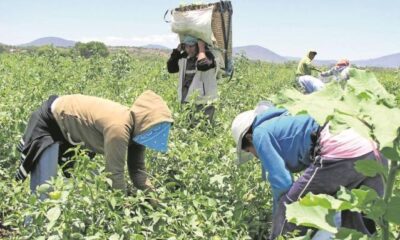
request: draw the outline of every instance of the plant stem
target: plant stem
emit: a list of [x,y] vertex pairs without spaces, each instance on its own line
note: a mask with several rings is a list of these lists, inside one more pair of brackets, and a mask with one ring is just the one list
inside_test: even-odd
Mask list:
[[[391,161],[391,164],[389,169],[389,173],[388,177],[385,191],[384,196],[384,200],[386,207],[391,197],[397,172],[399,170],[398,163],[397,161]],[[385,219],[383,219],[382,232],[383,230],[382,239],[387,240],[389,239],[389,235],[390,229],[389,222]]]

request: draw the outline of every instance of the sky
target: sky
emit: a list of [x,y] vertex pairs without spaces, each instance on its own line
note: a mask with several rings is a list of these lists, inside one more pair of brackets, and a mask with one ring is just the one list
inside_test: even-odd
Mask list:
[[[400,52],[400,0],[339,0],[333,1],[317,0],[232,0],[233,8],[233,46],[259,45],[269,49],[280,55],[285,56],[302,57],[308,49],[315,49],[318,53],[318,59],[336,59],[344,57],[355,60],[373,58]],[[64,38],[70,40],[86,42],[94,40],[103,42],[109,45],[117,45],[140,46],[150,44],[158,44],[173,48],[178,44],[178,38],[171,30],[170,24],[164,22],[163,17],[166,10],[176,7],[181,4],[216,2],[209,1],[155,0],[85,0],[0,0],[0,43],[15,45],[26,43],[42,37],[52,36]]]

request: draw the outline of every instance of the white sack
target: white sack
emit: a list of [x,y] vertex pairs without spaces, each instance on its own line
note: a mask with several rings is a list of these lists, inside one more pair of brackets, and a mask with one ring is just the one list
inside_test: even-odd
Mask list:
[[179,35],[181,41],[183,40],[182,38],[186,35],[190,35],[197,38],[202,40],[212,46],[215,39],[213,34],[211,25],[212,17],[213,10],[214,6],[211,6],[206,8],[188,11],[183,12],[181,11],[173,11],[172,14],[171,26],[171,30]]

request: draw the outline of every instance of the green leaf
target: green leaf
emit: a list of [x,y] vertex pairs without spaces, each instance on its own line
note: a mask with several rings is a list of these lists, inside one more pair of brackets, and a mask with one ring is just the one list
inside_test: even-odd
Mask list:
[[217,186],[221,186],[223,185],[223,181],[226,176],[224,175],[216,175],[210,178],[210,184],[218,183],[217,184],[219,185]]
[[376,161],[377,160],[358,160],[360,161],[356,161],[355,166],[356,171],[368,177],[373,177],[379,174],[386,177],[387,176],[387,172],[384,166]]
[[400,224],[400,196],[395,196],[390,199],[390,200],[387,207],[386,218],[389,222],[391,222],[395,224]]
[[351,208],[351,204],[345,201],[340,200],[333,197],[329,195],[323,194],[313,195],[315,194],[309,193],[307,195],[300,200],[300,203],[305,206],[319,206],[327,209],[338,210],[343,210]]
[[339,192],[338,190],[337,195],[338,199],[339,199],[349,202],[352,200],[352,196],[351,192],[347,189],[345,187],[341,186]]
[[377,220],[385,214],[387,208],[386,204],[382,198],[378,198],[373,202],[373,206],[372,206],[368,209],[365,211],[368,218],[370,218],[374,220]]
[[368,188],[368,187],[363,186],[359,189],[352,189],[351,191],[354,197],[354,201],[353,203],[354,207],[359,209],[359,210],[363,211],[370,208],[370,204],[374,202],[379,198],[376,192],[372,188]]
[[50,185],[46,183],[41,185],[37,188],[37,192],[40,193],[47,193],[50,189]]
[[116,201],[115,197],[111,197],[110,202],[110,203],[112,207],[112,209],[115,209],[116,203]]
[[335,234],[335,239],[348,240],[368,240],[368,236],[361,233],[355,230],[346,228],[340,228],[338,232],[338,233]]
[[364,137],[375,136],[379,143],[383,154],[389,159],[400,160],[399,154],[395,150],[395,141],[398,135],[400,119],[400,109],[395,107],[395,97],[387,92],[372,73],[362,70],[352,69],[350,73],[351,78],[349,79],[344,87],[338,82],[332,82],[328,84],[320,91],[311,94],[305,95],[293,89],[287,89],[270,98],[278,107],[283,107],[289,110],[293,115],[306,112],[314,118],[319,124],[323,124],[327,119],[331,120],[330,130],[335,133],[347,128],[351,127]]
[[109,240],[119,240],[120,238],[119,234],[116,233],[112,234],[109,238]]
[[49,236],[48,239],[49,240],[60,240],[61,238],[57,235],[51,235],[53,236]]
[[61,211],[60,207],[58,206],[56,206],[47,211],[46,216],[47,217],[49,221],[55,221],[60,217]]
[[330,210],[320,206],[305,206],[298,202],[294,202],[294,203],[287,205],[286,216],[289,222],[295,223],[295,224],[304,226],[313,227],[325,230],[332,233],[336,233],[337,231],[334,222],[334,216],[335,212],[334,210]]

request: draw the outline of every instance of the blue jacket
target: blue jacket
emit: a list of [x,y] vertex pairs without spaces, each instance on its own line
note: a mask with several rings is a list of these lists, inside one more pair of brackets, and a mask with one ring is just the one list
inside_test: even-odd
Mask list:
[[309,153],[311,145],[311,133],[318,130],[318,124],[309,115],[290,116],[287,110],[272,107],[257,116],[252,126],[253,132],[253,144],[255,148],[262,165],[263,171],[263,176],[267,172],[273,195],[274,205],[273,209],[275,209],[280,196],[289,190],[293,182],[291,173],[300,171],[305,169],[310,163]]

